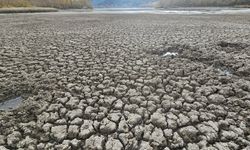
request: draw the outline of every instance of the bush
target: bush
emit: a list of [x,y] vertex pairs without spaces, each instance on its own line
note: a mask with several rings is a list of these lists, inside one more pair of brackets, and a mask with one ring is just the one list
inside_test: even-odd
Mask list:
[[29,7],[33,5],[27,0],[0,0],[0,7]]
[[46,12],[56,12],[59,10],[55,8],[38,7],[12,7],[10,8],[2,8],[0,9],[0,13],[31,13]]
[[0,7],[29,7],[33,6],[44,7],[51,7],[64,9],[71,8],[91,8],[91,4],[90,0],[0,0]]
[[234,5],[250,3],[249,0],[160,0],[158,4],[158,7],[164,7],[181,6],[183,7],[188,6],[204,6],[202,7],[211,6],[232,6]]
[[37,6],[46,7],[51,7],[64,9],[71,8],[87,8],[91,7],[91,4],[89,0],[32,0],[33,4],[33,5]]

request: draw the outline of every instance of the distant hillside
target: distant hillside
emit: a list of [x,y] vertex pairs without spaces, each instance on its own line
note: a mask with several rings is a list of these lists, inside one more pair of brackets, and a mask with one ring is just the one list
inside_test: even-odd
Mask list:
[[131,7],[146,7],[152,5],[152,3],[156,1],[157,0],[94,0],[92,1],[93,7],[124,7],[122,8]]
[[0,0],[0,8],[5,7],[29,7],[33,6],[42,7],[51,7],[63,9],[72,8],[91,8],[91,0]]
[[250,5],[250,0],[159,0],[157,7],[163,7],[161,8],[172,7],[194,7],[198,6],[202,7],[211,6],[227,6],[244,5]]

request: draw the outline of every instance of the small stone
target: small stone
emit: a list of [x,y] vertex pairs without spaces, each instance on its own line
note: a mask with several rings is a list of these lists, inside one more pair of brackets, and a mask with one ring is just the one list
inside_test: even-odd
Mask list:
[[135,135],[136,139],[141,139],[142,135],[143,137],[144,131],[144,127],[140,125],[136,126],[132,129],[133,134]]
[[239,149],[239,144],[238,146],[235,142],[231,141],[232,142],[228,142],[228,145],[230,149]]
[[226,100],[224,96],[219,94],[212,94],[214,95],[210,95],[208,98],[212,103],[216,104],[220,104],[225,102]]
[[110,134],[114,132],[116,129],[116,124],[115,123],[111,121],[106,118],[103,120],[102,120],[100,128],[100,130],[102,133],[106,133]]
[[6,67],[0,67],[0,72],[4,73],[8,70],[7,69]]
[[84,124],[81,126],[79,136],[80,138],[85,139],[87,138],[95,132],[94,128],[93,127],[93,121],[88,120],[84,120]]
[[146,125],[145,125],[144,129],[144,133],[143,138],[147,140],[147,141],[151,139],[151,135],[153,130],[155,127],[154,125],[150,124]]
[[66,138],[67,134],[67,125],[62,125],[58,126],[53,126],[51,129],[52,134],[56,139],[56,140],[60,142],[61,141],[62,141]]
[[241,150],[249,150],[250,148],[250,146],[248,146],[243,149]]
[[222,87],[219,92],[219,94],[221,94],[226,97],[229,97],[234,95],[235,94],[232,87]]
[[236,134],[236,133],[232,131],[228,131],[222,130],[221,133],[221,140],[225,141],[232,140],[236,140],[238,138],[238,134]]
[[129,131],[129,127],[126,121],[124,120],[126,119],[122,119],[119,123],[118,127],[118,131],[121,132],[125,133]]
[[84,86],[83,88],[83,92],[86,93],[87,93],[91,92],[91,88],[88,86]]
[[129,139],[133,138],[133,136],[131,132],[127,133],[121,133],[118,135],[121,142],[125,144],[128,144],[129,140]]
[[123,145],[122,144],[119,140],[115,139],[114,140],[111,136],[106,143],[106,149],[109,150],[122,150],[123,149]]
[[128,104],[124,106],[124,110],[128,112],[136,112],[137,109],[139,109],[139,106],[135,104]]
[[4,145],[5,143],[5,138],[6,140],[5,136],[1,135],[0,136],[0,145]]
[[20,141],[21,137],[21,133],[17,131],[12,132],[14,133],[8,135],[7,138],[7,144],[12,147],[13,146],[15,145]]
[[194,127],[192,126],[186,126],[188,127],[181,128],[179,131],[180,135],[181,135],[185,142],[195,142],[197,139],[198,130]]
[[193,143],[188,143],[187,150],[200,150],[198,145],[197,145]]
[[70,84],[67,84],[67,88],[70,89],[76,85],[72,83],[68,83]]
[[154,145],[157,146],[159,146],[163,144],[165,140],[165,138],[163,132],[160,128],[155,128],[151,136],[151,140],[154,141]]
[[203,134],[206,136],[206,140],[209,142],[212,141],[216,141],[218,138],[218,134],[216,130],[212,127],[207,125],[202,124],[198,124],[200,125],[197,125],[198,130]]
[[80,100],[76,97],[71,97],[67,103],[66,102],[66,107],[68,107],[72,109],[77,108],[78,105]]
[[95,113],[97,109],[91,106],[89,106],[85,109],[84,114],[90,117],[91,115],[92,117],[94,113],[96,116],[96,113]]
[[49,122],[54,122],[58,120],[59,118],[59,116],[57,112],[52,112],[51,111],[50,116],[48,119]]
[[119,113],[112,113],[108,114],[107,118],[112,121],[117,122],[119,121],[122,115]]
[[61,107],[62,109],[63,105],[61,104],[51,104],[47,110],[48,112],[53,111],[51,112],[59,111]]
[[0,150],[10,150],[6,148],[7,147],[1,146],[0,145]]
[[77,136],[79,132],[79,126],[75,125],[70,125],[68,129],[68,137],[73,139],[73,138],[77,137]]
[[249,127],[250,127],[250,116],[247,116],[246,121],[246,126]]
[[[44,149],[53,149],[55,145],[55,144],[50,143],[46,143],[46,147],[45,145]],[[58,148],[57,150],[59,150]],[[66,150],[65,148],[64,150]],[[60,150],[61,150],[61,149],[60,148]]]
[[78,117],[76,118],[72,121],[71,122],[72,125],[82,125],[83,121],[81,118]]
[[218,123],[220,129],[228,130],[229,126],[229,122],[226,120],[220,120]]
[[42,128],[44,128],[42,129],[46,132],[50,132],[50,130],[53,125],[50,123],[45,123]]
[[104,100],[103,106],[110,106],[114,103],[113,102],[117,100],[117,98],[113,96],[107,96],[109,97],[105,97]]
[[102,147],[104,140],[104,136],[100,135],[93,135],[85,141],[85,144],[84,149],[90,149],[101,150],[104,148]]
[[193,103],[195,100],[192,95],[191,92],[187,91],[188,90],[183,90],[182,93],[182,95],[186,102],[191,103]]
[[70,142],[69,140],[65,140],[61,143],[63,144],[59,144],[55,146],[55,149],[58,150],[67,150],[71,149]]
[[181,138],[177,132],[174,132],[173,139],[172,143],[170,144],[171,148],[172,149],[176,149],[180,148],[184,146],[184,142],[182,138]]
[[37,150],[44,150],[45,146],[45,144],[43,143],[39,143],[37,146]]
[[120,110],[118,109],[122,109],[123,105],[123,102],[121,100],[117,100],[114,105],[114,108]]
[[190,121],[190,119],[186,116],[182,114],[180,114],[178,115],[179,119],[178,118],[177,123],[180,125],[178,126],[183,126],[188,124]]
[[140,146],[139,150],[153,150],[153,147],[150,146],[149,142],[142,141],[140,145]]
[[139,96],[141,94],[139,93],[138,93],[136,89],[129,89],[127,93],[125,94],[131,97],[135,96]]
[[161,103],[161,100],[159,96],[151,95],[149,97],[148,95],[148,100],[159,104]]
[[77,117],[82,117],[83,113],[84,112],[80,109],[74,109],[76,110],[68,111],[69,112],[65,115],[67,116],[72,120],[76,118]]
[[218,142],[217,141],[214,145],[214,147],[215,147],[220,150],[230,150],[229,145],[228,147],[228,143]]
[[171,129],[176,129],[177,127],[178,126],[176,121],[172,119],[167,119],[168,127]]
[[165,129],[164,131],[164,135],[168,138],[172,137],[173,135],[173,130],[171,129]]
[[183,77],[184,75],[184,70],[182,69],[176,69],[174,73],[175,76],[178,76]]
[[63,116],[69,111],[65,108],[60,108],[59,114],[61,115],[59,116]]
[[161,104],[163,109],[168,110],[171,108],[171,102],[168,100],[163,100]]
[[46,112],[42,112],[44,113],[39,114],[37,118],[38,118],[38,121],[43,123],[48,122],[49,118],[50,118],[50,114]]
[[127,119],[128,124],[135,125],[139,123],[140,122],[141,122],[142,117],[140,115],[136,114],[134,114],[130,113],[128,116],[128,121]]
[[145,98],[141,96],[133,96],[135,97],[130,97],[130,101],[132,104],[136,104],[140,105],[142,102],[143,100],[144,102]]
[[143,65],[143,62],[141,60],[137,60],[136,63],[138,65]]
[[151,92],[151,91],[150,87],[146,86],[145,85],[142,89],[142,94],[145,95],[145,96],[150,94]]
[[70,141],[72,142],[70,142],[73,147],[73,148],[77,148],[80,144],[80,140],[74,139],[72,140]]
[[17,144],[17,147],[20,147],[18,148],[23,147],[27,147],[32,146],[32,147],[36,145],[37,145],[37,140],[30,137],[31,136],[26,136],[25,139],[24,139]]
[[96,87],[101,90],[105,88],[106,87],[102,84],[100,84]]
[[163,128],[167,127],[167,122],[165,116],[163,114],[156,112],[151,116],[151,120],[152,124],[153,124],[158,127],[163,127]]

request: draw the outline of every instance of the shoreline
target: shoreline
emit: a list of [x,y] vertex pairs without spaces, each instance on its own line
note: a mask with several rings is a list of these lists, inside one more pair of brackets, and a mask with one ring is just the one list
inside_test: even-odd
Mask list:
[[46,12],[58,12],[59,10],[59,9],[47,7],[13,7],[9,8],[0,8],[0,14],[9,13],[31,13]]

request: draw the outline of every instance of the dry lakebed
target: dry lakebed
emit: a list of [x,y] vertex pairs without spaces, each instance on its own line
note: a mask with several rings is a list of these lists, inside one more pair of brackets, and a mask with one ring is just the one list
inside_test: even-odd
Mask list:
[[250,14],[209,15],[203,14],[194,15],[140,14],[96,14],[75,12],[71,13],[57,13],[25,14],[0,14],[0,150],[45,150],[67,150],[71,149],[80,150],[200,150],[250,150]]

